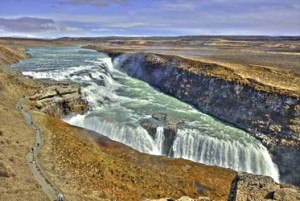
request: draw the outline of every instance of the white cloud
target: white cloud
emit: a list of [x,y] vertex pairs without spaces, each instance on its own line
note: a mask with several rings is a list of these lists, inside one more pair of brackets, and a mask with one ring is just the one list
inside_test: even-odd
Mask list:
[[121,23],[115,23],[107,25],[107,27],[118,28],[122,28],[124,29],[136,27],[149,26],[149,24],[142,22],[123,22]]
[[[3,31],[17,33],[39,33],[39,35],[53,35],[57,36],[66,35],[77,35],[77,36],[102,34],[119,35],[162,35],[217,34],[268,34],[273,35],[300,34],[300,23],[299,0],[223,0],[154,0],[152,1],[142,0],[59,0],[65,2],[60,6],[73,5],[87,5],[95,7],[102,7],[101,13],[92,8],[85,7],[83,11],[81,7],[71,8],[75,11],[55,13],[49,13],[42,18],[35,17],[14,19],[0,18],[0,32],[2,36]],[[119,7],[115,10],[116,7],[103,7],[111,4],[126,5],[132,5]]]
[[121,6],[129,5],[129,0],[66,0],[61,2],[64,4],[77,5],[88,5],[98,7],[104,7],[109,5],[110,4],[114,4],[123,5]]
[[55,25],[55,22],[51,19],[36,18],[26,17],[21,17],[23,18],[10,19],[4,18],[0,18],[0,26],[5,30],[15,32],[39,32],[50,31],[54,31],[57,29]]
[[196,9],[198,4],[194,1],[184,0],[175,0],[171,1],[169,0],[166,0],[159,2],[159,4],[162,10],[173,11],[191,10],[195,10]]

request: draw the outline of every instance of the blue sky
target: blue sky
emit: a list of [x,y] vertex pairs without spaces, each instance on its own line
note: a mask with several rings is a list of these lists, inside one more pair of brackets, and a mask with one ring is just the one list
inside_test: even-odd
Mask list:
[[0,0],[0,36],[51,37],[58,37],[69,36],[74,37],[97,36],[154,36],[204,35],[300,35],[300,0]]

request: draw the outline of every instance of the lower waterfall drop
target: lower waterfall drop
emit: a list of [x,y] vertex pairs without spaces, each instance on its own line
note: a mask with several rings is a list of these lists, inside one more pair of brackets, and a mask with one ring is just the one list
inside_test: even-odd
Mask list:
[[153,145],[154,143],[152,154],[157,155],[162,155],[163,151],[163,147],[165,138],[164,133],[164,128],[162,127],[157,127],[156,133],[154,141]]
[[188,129],[183,130],[179,129],[177,133],[177,136],[172,147],[173,158],[183,158],[191,160],[196,162],[203,163],[209,165],[214,165],[233,169],[239,171],[244,171],[249,173],[266,175],[273,177],[277,182],[279,179],[279,177],[277,168],[272,161],[271,157],[266,148],[259,144],[247,144],[246,146],[241,142],[234,140],[219,140],[219,139],[201,135],[196,131]]

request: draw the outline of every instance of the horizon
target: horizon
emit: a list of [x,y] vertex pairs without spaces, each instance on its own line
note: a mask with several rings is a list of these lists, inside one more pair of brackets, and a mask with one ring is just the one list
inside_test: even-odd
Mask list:
[[25,39],[36,40],[55,40],[67,38],[72,39],[83,39],[112,38],[117,38],[115,39],[122,38],[175,38],[194,37],[243,37],[254,37],[263,38],[267,37],[272,38],[282,38],[280,37],[289,38],[296,38],[300,37],[300,35],[177,35],[163,36],[157,35],[141,36],[143,35],[138,36],[118,35],[108,35],[106,36],[87,36],[79,37],[81,36],[75,37],[77,36],[71,37],[67,36],[57,37],[35,37],[27,36],[29,37],[19,36],[0,36],[0,39],[21,39],[27,40]]
[[285,1],[277,0],[246,0],[242,2],[235,0],[213,0],[209,1],[191,0],[153,0],[153,1],[141,0],[48,0],[41,2],[37,0],[13,0],[6,2],[0,2],[0,37],[35,38],[42,38],[49,39],[67,37],[75,38],[82,37],[171,37],[203,35],[208,36],[269,36],[273,37],[282,36],[300,36],[300,2],[297,0],[289,0]]

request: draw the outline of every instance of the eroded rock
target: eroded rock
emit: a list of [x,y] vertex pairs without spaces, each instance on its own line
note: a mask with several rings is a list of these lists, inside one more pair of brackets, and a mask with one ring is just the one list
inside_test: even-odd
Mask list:
[[62,115],[66,115],[72,113],[77,113],[82,114],[87,111],[88,107],[87,103],[82,99],[80,89],[80,85],[75,83],[63,82],[44,82],[44,86],[42,90],[30,97],[30,100],[33,101],[34,106],[41,111],[56,117],[61,117]]

